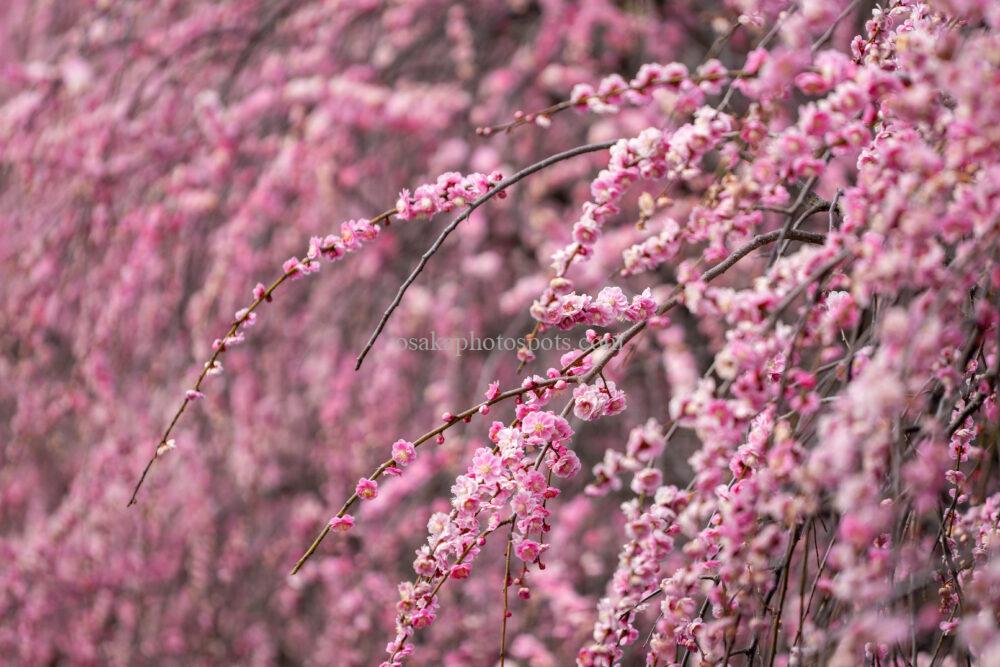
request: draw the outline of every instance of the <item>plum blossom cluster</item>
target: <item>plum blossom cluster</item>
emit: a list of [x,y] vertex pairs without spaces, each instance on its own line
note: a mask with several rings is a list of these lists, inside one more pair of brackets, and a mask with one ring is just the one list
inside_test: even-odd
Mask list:
[[618,113],[623,103],[638,106],[648,104],[656,91],[661,90],[674,94],[674,108],[681,113],[688,113],[701,106],[706,95],[718,94],[729,81],[743,72],[730,72],[718,59],[711,59],[701,64],[693,74],[684,63],[674,62],[666,64],[650,63],[642,65],[633,79],[627,81],[615,73],[602,79],[597,87],[585,83],[577,84],[572,90],[569,102],[575,107],[585,107],[594,113]]
[[[465,207],[497,185],[504,178],[498,170],[489,174],[473,173],[465,176],[456,172],[448,172],[440,175],[435,182],[418,186],[412,193],[407,189],[402,190],[394,210],[380,216],[379,220],[388,220],[394,217],[405,222],[420,218],[430,218],[437,214],[450,212]],[[306,256],[303,260],[291,256],[282,266],[284,273],[297,277],[316,272],[320,267],[320,258],[335,262],[346,254],[360,249],[365,243],[376,239],[380,231],[379,223],[366,219],[341,222],[340,233],[311,238]],[[266,289],[260,284],[253,290],[256,302],[269,296]],[[237,321],[246,312],[237,313]],[[503,199],[505,192],[499,192],[498,196]]]
[[[355,517],[347,512],[358,501],[371,501],[379,496],[379,479],[384,476],[400,477],[405,469],[417,460],[417,448],[432,440],[439,445],[445,444],[445,431],[460,423],[468,423],[475,414],[485,416],[490,413],[490,405],[513,396],[519,405],[523,405],[527,394],[531,403],[539,405],[548,400],[552,392],[565,390],[568,380],[554,367],[548,371],[548,378],[535,377],[525,379],[519,389],[500,392],[499,381],[491,382],[484,394],[485,400],[457,415],[447,411],[442,416],[442,425],[424,434],[413,441],[398,439],[391,445],[391,458],[379,465],[369,476],[360,478],[354,488],[354,492],[336,515],[332,517],[293,570],[294,575],[318,547],[330,532],[340,533],[347,532],[355,526]],[[579,467],[579,460],[571,457],[566,459],[563,468],[576,461],[574,470]],[[624,395],[621,394],[620,404],[624,406]]]
[[619,555],[618,566],[610,580],[608,595],[599,601],[592,637],[593,641],[579,650],[577,664],[586,667],[618,663],[622,660],[625,648],[634,643],[640,635],[635,625],[635,618],[647,602],[647,597],[659,588],[664,570],[664,563],[675,547],[674,537],[681,531],[676,519],[687,505],[689,493],[671,486],[661,486],[655,478],[660,474],[656,468],[643,468],[643,475],[636,473],[635,478],[639,487],[655,487],[654,496],[648,505],[638,498],[622,505],[627,522],[625,532],[628,540]]
[[725,85],[741,77],[753,76],[753,72],[728,70],[718,59],[710,58],[700,65],[695,72],[690,72],[686,64],[678,62],[662,63],[647,63],[641,66],[633,79],[629,82],[617,73],[603,77],[596,88],[588,83],[578,83],[572,89],[569,99],[539,111],[528,113],[519,110],[515,112],[513,121],[502,125],[476,128],[477,135],[489,136],[499,130],[511,130],[521,125],[532,123],[543,128],[551,127],[551,115],[571,108],[586,109],[599,114],[614,114],[619,112],[624,104],[635,107],[641,107],[649,104],[660,94],[666,94],[673,109],[678,112],[689,113],[702,104],[706,96],[720,93]]
[[[722,143],[733,129],[733,118],[727,114],[708,107],[701,107],[695,112],[693,120],[670,132],[651,127],[644,130],[637,136],[628,140],[622,139],[612,147],[608,167],[600,172],[590,187],[592,199],[583,205],[581,217],[573,224],[573,243],[557,251],[553,256],[552,265],[559,275],[565,274],[574,260],[590,256],[608,221],[621,211],[621,204],[630,187],[639,180],[656,180],[666,177],[672,179],[691,179],[701,173],[700,162],[703,157]],[[543,296],[543,301],[551,295],[548,290]]]
[[607,416],[613,416],[622,412],[627,406],[627,399],[625,393],[615,385],[613,381],[603,381],[598,384],[580,384],[573,390],[573,410],[576,417],[585,421],[591,421]]
[[415,582],[401,584],[395,637],[388,646],[389,659],[382,664],[395,667],[414,650],[410,638],[414,631],[429,626],[437,617],[439,589],[447,579],[460,580],[470,577],[473,563],[485,543],[484,537],[509,524],[508,540],[523,569],[516,579],[503,585],[517,585],[519,597],[526,598],[530,595],[528,575],[532,568],[543,569],[542,557],[549,547],[543,540],[549,529],[547,502],[560,495],[538,464],[543,464],[553,477],[571,479],[582,468],[577,454],[567,446],[574,432],[566,419],[544,408],[558,390],[543,388],[528,393],[525,400],[518,404],[513,426],[494,421],[488,433],[493,446],[477,449],[466,472],[456,478],[451,490],[451,511],[432,514],[428,523],[428,542],[417,550],[413,568],[418,577]]
[[642,426],[631,430],[624,453],[611,449],[606,450],[604,460],[593,468],[593,480],[586,488],[587,495],[602,496],[621,488],[620,475],[625,472],[633,473],[631,489],[637,496],[621,506],[626,519],[626,541],[619,554],[617,568],[609,580],[608,593],[598,603],[592,643],[581,648],[577,658],[578,664],[587,666],[616,663],[622,659],[624,648],[638,639],[638,631],[634,624],[636,616],[651,593],[657,590],[662,576],[664,562],[675,546],[674,537],[681,531],[675,519],[686,506],[690,493],[669,485],[663,485],[663,476],[656,463],[666,448],[668,436],[656,420],[650,419]]
[[666,218],[660,225],[661,229],[658,234],[649,237],[640,243],[634,244],[622,252],[623,267],[621,272],[626,275],[651,271],[674,258],[681,248],[683,239],[680,226],[673,218]]
[[[638,476],[632,490],[637,494],[646,494],[659,471],[651,466],[655,463],[666,448],[667,439],[660,424],[655,419],[650,419],[643,426],[634,428],[630,432],[624,453],[611,449],[606,450],[603,461],[595,465],[592,472],[592,480],[586,489],[587,495],[601,496],[620,489],[622,485],[620,475],[628,471],[635,473],[641,470],[648,470],[643,479],[647,482],[641,482]],[[653,491],[660,484],[656,483],[653,487]]]
[[606,327],[621,321],[637,322],[646,320],[655,314],[656,304],[649,288],[629,300],[620,287],[605,287],[594,297],[572,291],[572,282],[564,278],[554,278],[550,284],[552,300],[546,303],[536,300],[531,307],[531,314],[539,322],[566,330],[571,329],[578,325],[586,325]]
[[[799,179],[816,179],[823,170],[829,156],[854,155],[871,136],[871,116],[879,99],[899,87],[898,79],[878,67],[859,68],[847,55],[834,51],[822,51],[816,57],[814,69],[790,67],[785,72],[781,90],[787,91],[790,85],[788,76],[803,69],[794,79],[795,85],[808,94],[824,96],[821,100],[803,105],[796,121],[778,131],[769,131],[757,105],[739,123],[738,140],[725,143],[718,151],[728,166],[735,169],[752,152],[753,160],[743,169],[722,180],[709,205],[700,203],[692,207],[686,221],[680,225],[670,217],[664,219],[659,232],[628,248],[622,254],[625,274],[651,271],[676,257],[683,243],[709,242],[701,256],[710,262],[722,258],[733,243],[746,238],[764,222],[761,210],[780,209],[794,203],[785,184]],[[763,78],[740,79],[737,84],[750,99],[767,99],[759,90]],[[748,59],[748,69],[762,67],[772,55],[757,49]],[[805,202],[795,202],[796,209]]]
[[[416,188],[412,193],[406,189],[402,190],[398,199],[394,216],[406,221],[422,217],[430,217],[438,213],[445,213],[463,208],[483,195],[502,181],[503,177],[499,171],[494,171],[488,174],[475,173],[464,176],[456,172],[448,172],[440,175],[435,183],[422,185]],[[501,191],[498,196],[502,198],[507,195]]]
[[[341,259],[347,254],[361,249],[365,243],[377,239],[380,232],[380,226],[367,219],[345,221],[341,224],[339,234],[331,234],[324,237],[311,237],[306,255],[302,260],[294,256],[286,260],[282,266],[282,271],[295,279],[319,271],[322,259],[332,262]],[[268,298],[267,290],[262,284],[258,284],[254,291],[254,296],[257,301]]]

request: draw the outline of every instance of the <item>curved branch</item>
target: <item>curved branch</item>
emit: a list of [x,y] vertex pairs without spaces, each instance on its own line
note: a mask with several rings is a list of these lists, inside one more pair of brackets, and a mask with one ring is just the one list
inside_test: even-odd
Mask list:
[[467,209],[446,227],[422,256],[416,266],[399,288],[392,302],[383,314],[379,322],[356,361],[355,370],[359,370],[366,356],[385,327],[394,310],[399,306],[406,291],[422,271],[429,260],[437,251],[449,235],[480,206],[508,188],[530,175],[559,162],[584,154],[608,149],[619,140],[612,140],[577,147],[551,156],[527,167],[503,180],[490,190],[471,203]]

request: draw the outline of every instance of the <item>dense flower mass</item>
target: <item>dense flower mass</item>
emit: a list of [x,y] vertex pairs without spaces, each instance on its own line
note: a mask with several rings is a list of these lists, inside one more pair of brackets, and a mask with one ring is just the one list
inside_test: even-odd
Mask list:
[[1000,3],[990,0],[728,0],[678,3],[274,0],[147,3],[10,1],[0,6],[0,322],[0,661],[18,665],[526,665],[927,666],[1000,665]]

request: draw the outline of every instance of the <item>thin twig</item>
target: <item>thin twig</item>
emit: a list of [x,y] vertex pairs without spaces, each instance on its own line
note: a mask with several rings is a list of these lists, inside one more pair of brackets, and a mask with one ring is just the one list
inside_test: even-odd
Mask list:
[[787,591],[790,572],[791,561],[801,533],[801,526],[796,526],[794,533],[790,541],[788,550],[782,570],[781,585],[779,597],[775,611],[774,621],[772,631],[771,650],[768,663],[768,667],[773,667],[778,650],[779,633],[784,604]]
[[[191,390],[193,392],[200,392],[203,384],[210,373],[219,366],[219,360],[229,348],[228,340],[235,336],[261,305],[272,300],[275,292],[293,276],[297,273],[297,269],[290,269],[274,280],[269,287],[246,308],[242,311],[242,315],[233,322],[204,366]],[[188,394],[180,405],[157,443],[152,455],[143,470],[134,488],[127,506],[130,507],[137,503],[137,496],[153,465],[160,456],[161,447],[166,445],[174,429],[190,403],[197,399]],[[391,209],[383,212],[371,219],[372,224],[386,223],[396,211]],[[304,258],[301,263],[307,265],[320,261],[318,258]],[[331,250],[333,246],[322,246],[321,251]]]
[[830,260],[819,267],[815,270],[801,283],[789,292],[772,312],[769,317],[765,325],[765,329],[771,328],[776,322],[781,313],[804,291],[815,282],[823,278],[826,274],[834,269],[839,264],[850,256],[849,251],[845,250],[839,253]]
[[[788,219],[782,230],[780,241],[774,248],[768,266],[772,266],[782,254],[786,247],[786,238],[789,231],[798,227],[806,218],[815,213],[826,209],[829,204],[823,200],[816,198],[820,201],[816,205],[810,206],[796,219],[792,217],[804,203],[819,179],[817,174],[807,179],[792,206],[787,209]],[[827,147],[821,157],[822,161],[827,162],[833,153]]]
[[[756,49],[765,48],[769,43],[777,34],[782,24],[787,17],[797,9],[794,5],[791,9],[781,13],[774,24],[755,46]],[[716,109],[720,111],[724,110],[728,105],[731,100],[734,90],[734,82],[730,82],[722,99]]]
[[803,633],[804,620],[808,613],[813,601],[815,593],[836,539],[836,535],[831,539],[825,551],[821,561],[818,565],[816,574],[810,587],[808,599],[800,615],[801,621],[792,645],[793,649],[797,645],[802,637]]
[[820,49],[832,36],[834,32],[842,20],[848,16],[859,4],[861,0],[853,0],[838,16],[831,25],[811,46],[811,51],[814,53]]
[[[652,81],[641,86],[628,85],[605,93],[588,95],[577,99],[569,99],[563,100],[548,107],[528,114],[520,114],[512,121],[497,125],[477,128],[476,133],[481,136],[488,137],[499,132],[509,132],[521,126],[535,122],[538,118],[549,118],[553,115],[574,107],[585,106],[590,102],[595,100],[606,103],[608,99],[630,91],[644,93],[659,86],[678,85],[685,81],[697,84],[722,78],[727,78],[731,80],[756,77],[756,73],[749,73],[742,70],[729,70],[724,73],[704,75],[693,75],[680,76],[670,79]],[[727,39],[735,30],[735,26],[726,34],[719,37]]]
[[506,655],[506,641],[507,621],[509,614],[509,587],[511,582],[510,571],[513,533],[516,515],[511,517],[511,524],[506,545],[504,578],[502,590],[503,606],[500,636],[500,650],[499,661],[500,667],[504,667]]

